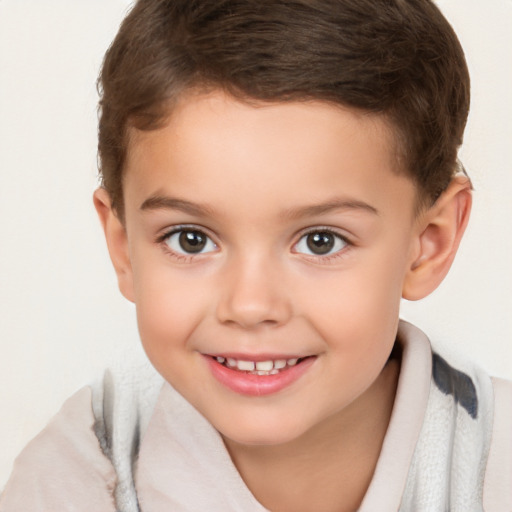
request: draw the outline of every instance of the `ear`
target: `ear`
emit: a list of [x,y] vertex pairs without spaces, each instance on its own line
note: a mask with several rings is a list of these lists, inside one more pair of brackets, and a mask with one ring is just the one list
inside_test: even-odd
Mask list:
[[432,207],[418,217],[418,221],[416,233],[415,248],[410,267],[405,277],[402,293],[403,298],[410,300],[417,300],[425,297],[435,290],[445,277],[451,266],[468,222],[472,203],[471,184],[468,178],[460,176],[453,179],[449,186],[437,200]]
[[128,241],[125,227],[115,212],[112,208],[110,197],[106,190],[100,187],[94,192],[93,199],[94,204],[104,230],[106,240],[110,256],[117,275],[119,288],[124,297],[134,303],[134,295],[133,278],[129,252]]

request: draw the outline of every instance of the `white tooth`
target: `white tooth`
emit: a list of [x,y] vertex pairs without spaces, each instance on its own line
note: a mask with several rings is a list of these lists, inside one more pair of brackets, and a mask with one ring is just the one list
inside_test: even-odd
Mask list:
[[267,371],[262,370],[258,370],[256,373],[261,376],[262,375],[269,375],[269,372]]
[[273,366],[273,361],[269,360],[270,361],[264,361],[256,362],[256,369],[259,370],[269,371],[272,370]]
[[235,359],[227,357],[227,363],[229,367],[236,367],[237,365],[237,361]]
[[268,373],[271,375],[275,375],[279,373],[279,370],[277,369],[273,369]]
[[274,368],[277,369],[281,369],[285,367],[287,362],[286,360],[275,360],[274,363]]
[[253,371],[255,368],[255,363],[251,361],[243,361],[239,360],[237,363],[237,366],[239,370],[244,371]]
[[291,358],[293,359],[289,359],[288,358],[287,363],[289,366],[293,366],[297,363],[298,359],[296,358]]
[[221,364],[225,362],[225,358],[223,357],[218,356],[217,358],[216,356],[216,360],[220,363],[221,363]]

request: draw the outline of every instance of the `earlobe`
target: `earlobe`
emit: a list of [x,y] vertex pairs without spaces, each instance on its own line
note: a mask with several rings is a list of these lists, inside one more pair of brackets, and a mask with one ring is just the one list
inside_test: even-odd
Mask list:
[[472,203],[471,184],[468,178],[460,176],[454,179],[432,207],[419,217],[417,231],[415,238],[416,250],[405,278],[402,293],[403,298],[410,300],[418,300],[432,293],[440,284],[448,272],[453,261],[468,222]]
[[105,236],[111,260],[117,275],[119,288],[124,297],[134,303],[133,280],[126,229],[114,210],[113,210],[108,192],[104,188],[100,187],[94,192],[93,199],[94,204],[104,231]]

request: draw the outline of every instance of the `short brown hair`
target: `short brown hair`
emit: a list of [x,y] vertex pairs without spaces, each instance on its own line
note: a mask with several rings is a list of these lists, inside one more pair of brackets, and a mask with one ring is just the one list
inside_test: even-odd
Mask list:
[[447,186],[457,168],[457,150],[461,143],[469,106],[469,76],[462,48],[451,26],[431,0],[139,0],[122,23],[119,32],[106,54],[98,83],[100,93],[99,158],[102,183],[111,196],[113,208],[123,218],[122,172],[126,156],[128,127],[149,131],[163,125],[178,95],[192,88],[221,88],[238,98],[266,101],[298,101],[316,99],[383,115],[394,128],[401,168],[415,181],[423,199],[433,202]]

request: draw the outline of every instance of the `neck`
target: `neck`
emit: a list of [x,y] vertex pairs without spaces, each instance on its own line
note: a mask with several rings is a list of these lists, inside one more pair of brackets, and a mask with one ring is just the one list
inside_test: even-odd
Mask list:
[[399,362],[391,358],[377,379],[363,394],[347,407],[291,442],[275,446],[251,446],[239,444],[228,439],[223,439],[234,463],[251,492],[262,505],[273,512],[292,510],[296,512],[315,510],[339,512],[357,510],[371,481],[390,419],[398,380]]

